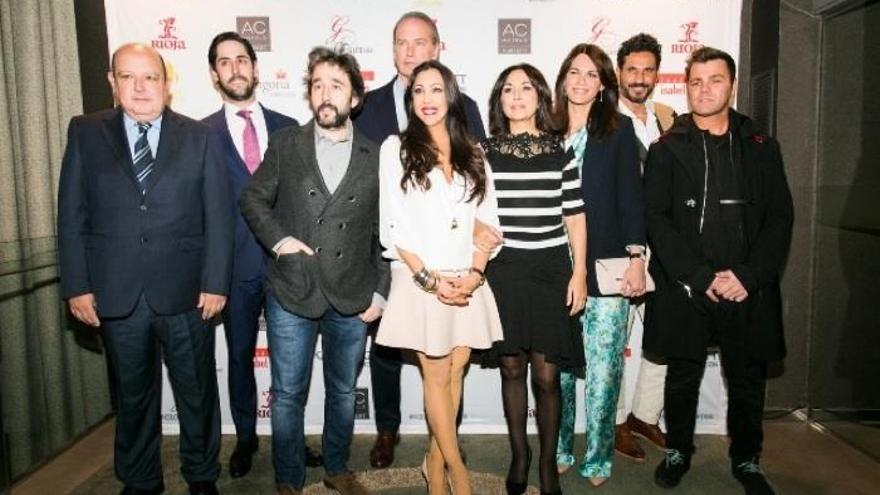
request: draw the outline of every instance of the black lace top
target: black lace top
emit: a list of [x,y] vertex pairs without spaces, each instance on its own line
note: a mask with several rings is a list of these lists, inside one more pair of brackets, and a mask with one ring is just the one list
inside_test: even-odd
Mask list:
[[562,245],[568,242],[562,218],[584,212],[584,205],[581,194],[579,170],[573,152],[565,150],[563,137],[547,134],[523,134],[494,136],[481,143],[491,168],[498,202],[498,213],[506,247],[525,249],[538,249]]

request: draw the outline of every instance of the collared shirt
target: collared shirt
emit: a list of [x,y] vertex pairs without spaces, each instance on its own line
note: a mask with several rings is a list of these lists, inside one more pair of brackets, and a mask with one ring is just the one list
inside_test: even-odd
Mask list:
[[239,156],[244,160],[244,151],[243,134],[246,124],[245,119],[237,114],[240,110],[248,110],[252,112],[250,116],[256,130],[260,153],[260,157],[263,157],[268,146],[268,131],[262,107],[259,103],[256,101],[246,108],[240,108],[228,102],[224,103],[224,111],[229,132]]
[[337,141],[332,140],[320,126],[315,123],[315,144],[316,156],[318,164],[328,190],[332,194],[341,182],[347,170],[351,156],[353,136],[353,126],[350,119],[346,123],[346,135]]
[[641,119],[634,114],[621,98],[619,101],[619,112],[631,118],[633,122],[634,130],[637,137],[646,150],[653,142],[660,137],[661,134],[655,112],[654,102],[650,99],[645,102],[645,106],[647,111],[647,120],[643,123]]
[[[134,148],[136,143],[140,136],[140,129],[137,121],[129,117],[127,113],[123,112],[124,127],[126,132],[131,157],[134,158]],[[150,121],[151,126],[147,132],[147,140],[151,150],[152,156],[156,159],[161,131],[162,117],[161,113],[158,118]]]
[[395,80],[393,86],[393,92],[396,116],[397,118],[399,131],[404,132],[408,125],[408,121],[404,98],[407,87],[403,83],[402,79],[398,76]]

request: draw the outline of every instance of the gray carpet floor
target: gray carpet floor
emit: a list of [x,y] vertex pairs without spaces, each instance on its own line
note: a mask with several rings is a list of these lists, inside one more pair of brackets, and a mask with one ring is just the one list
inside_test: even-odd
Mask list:
[[[349,467],[360,475],[368,487],[387,495],[425,494],[425,486],[418,469],[424,452],[426,437],[421,435],[405,435],[397,449],[397,459],[391,469],[373,470],[369,468],[368,454],[373,442],[373,435],[357,435],[354,440]],[[726,453],[727,445],[724,437],[704,436],[697,439],[698,452],[691,470],[675,493],[680,495],[703,494],[721,495],[742,493],[740,486],[730,475]],[[503,478],[510,458],[506,435],[463,435],[462,444],[468,455],[468,465],[471,470],[475,493],[499,494],[504,492]],[[269,437],[263,437],[260,450],[255,456],[253,470],[247,477],[233,480],[228,475],[225,464],[234,445],[234,437],[224,437],[221,458],[225,465],[217,486],[224,494],[275,494]],[[648,447],[648,461],[641,465],[620,457],[615,458],[613,477],[599,490],[606,494],[649,494],[671,493],[653,485],[653,470],[662,458],[662,451]],[[163,454],[167,494],[187,494],[186,485],[178,472],[177,437],[164,437]],[[74,494],[116,494],[122,487],[115,478],[112,467],[108,466],[76,490]],[[573,468],[561,477],[562,490],[566,493],[586,493],[594,490]],[[320,485],[324,473],[321,468],[308,470],[305,493],[331,493]],[[534,461],[529,478],[532,485],[538,484],[537,470]],[[576,437],[575,452],[583,452],[584,436],[580,435]],[[320,445],[319,437],[309,437],[309,445],[316,447]],[[537,452],[537,438],[531,436],[532,449]],[[804,493],[799,491],[786,491],[783,487],[779,493]],[[533,486],[529,493],[539,493]]]

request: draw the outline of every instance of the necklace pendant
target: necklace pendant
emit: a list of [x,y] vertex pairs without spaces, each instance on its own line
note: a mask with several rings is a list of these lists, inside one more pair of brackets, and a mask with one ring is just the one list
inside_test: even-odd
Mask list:
[[453,218],[451,224],[451,229],[454,230],[458,228],[458,223],[456,218]]

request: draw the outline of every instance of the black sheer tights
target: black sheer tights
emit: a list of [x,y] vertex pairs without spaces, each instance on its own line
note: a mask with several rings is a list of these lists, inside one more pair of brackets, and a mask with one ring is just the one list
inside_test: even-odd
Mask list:
[[512,459],[507,478],[514,482],[527,482],[529,463],[529,449],[526,432],[528,399],[526,385],[527,367],[531,364],[531,384],[536,406],[536,417],[540,448],[538,458],[541,492],[558,492],[559,481],[555,458],[558,438],[560,411],[560,378],[558,365],[545,361],[544,354],[532,351],[501,357],[502,394],[504,410],[507,423],[512,454]]

